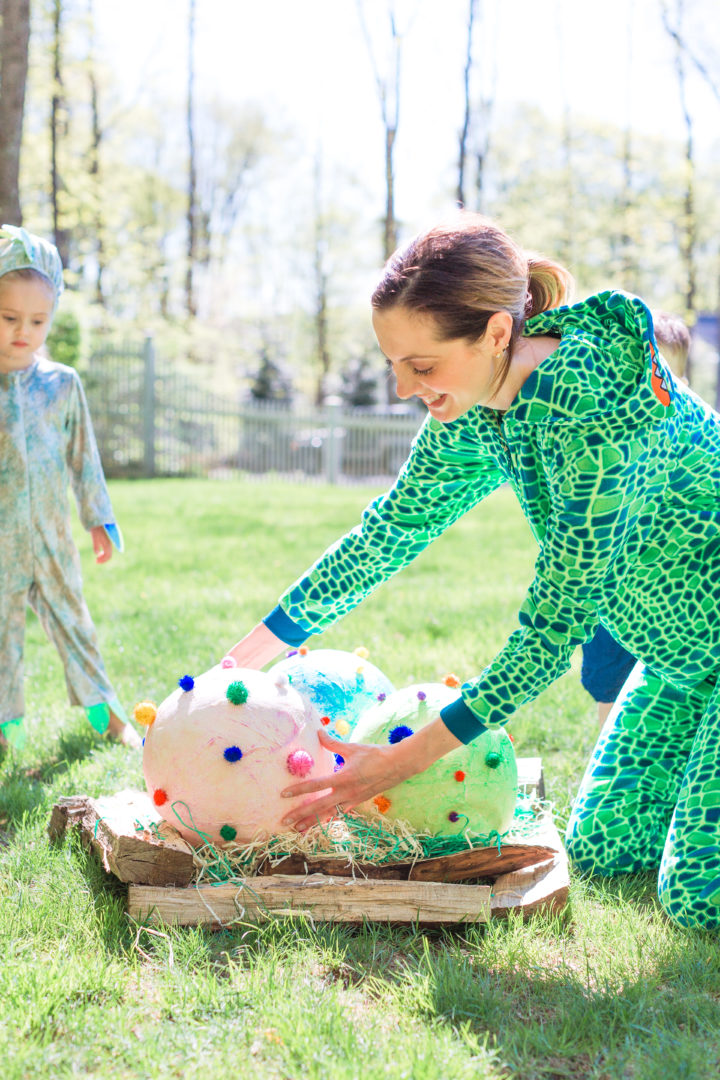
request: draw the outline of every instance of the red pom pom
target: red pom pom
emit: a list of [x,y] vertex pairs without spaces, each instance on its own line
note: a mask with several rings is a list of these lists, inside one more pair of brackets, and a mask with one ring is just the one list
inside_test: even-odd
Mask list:
[[153,794],[153,800],[156,806],[160,806],[164,804],[168,801],[168,797],[166,792],[162,789],[156,789]]
[[465,781],[465,773],[461,770],[459,770],[454,773],[454,779],[459,782]]
[[320,719],[321,724],[324,726],[328,726],[330,723],[330,718],[327,716],[322,716]]

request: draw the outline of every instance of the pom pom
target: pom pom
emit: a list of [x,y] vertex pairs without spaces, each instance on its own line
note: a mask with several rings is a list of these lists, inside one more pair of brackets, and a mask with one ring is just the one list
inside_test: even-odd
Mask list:
[[220,830],[220,835],[225,842],[230,842],[234,840],[237,834],[237,830],[233,827],[225,823]]
[[363,665],[359,665],[356,669],[356,673],[358,676],[362,676],[365,670]]
[[276,688],[280,691],[286,691],[290,683],[289,677],[283,672],[278,672],[275,678],[275,684]]
[[153,702],[144,701],[135,705],[133,711],[133,717],[139,724],[149,727],[154,722],[157,712],[157,708]]
[[178,686],[184,691],[188,692],[194,688],[194,680],[192,676],[188,675],[183,675],[178,681]]
[[389,732],[388,740],[391,744],[395,744],[412,735],[413,735],[413,731],[408,725],[398,725]]
[[377,807],[380,813],[385,814],[392,804],[388,798],[382,795],[378,795],[373,798],[373,802]]
[[226,693],[227,698],[232,704],[239,705],[244,704],[247,700],[248,696],[248,692],[247,688],[243,682],[239,680],[229,684]]
[[513,735],[508,732],[508,737],[513,745],[515,741]]
[[448,815],[448,820],[454,823],[460,819],[460,815],[455,811],[451,811]]
[[497,768],[501,764],[503,759],[501,754],[496,751],[490,751],[485,758],[485,763],[488,768],[493,769]]
[[295,649],[291,649],[291,650],[286,651],[286,658],[290,658],[297,655],[299,650]]
[[314,765],[314,759],[306,750],[298,749],[290,753],[287,758],[287,766],[288,770],[292,775],[302,777],[306,776],[312,769]]
[[342,756],[338,754],[334,754],[335,760],[335,766],[333,771],[336,772],[340,770],[345,765],[345,760]]
[[166,792],[162,789],[156,789],[153,794],[153,800],[156,806],[162,806],[168,801],[168,797]]
[[233,763],[239,761],[243,756],[242,750],[237,746],[230,746],[225,749],[223,755],[226,761]]
[[360,658],[365,660],[369,658],[369,652],[367,648],[361,646],[354,649],[354,654]]
[[221,660],[221,667],[224,669],[232,668],[237,666],[237,662],[233,656],[227,655]]
[[465,781],[466,773],[461,770],[459,770],[454,773],[454,779],[459,782]]
[[321,724],[324,726],[328,726],[330,723],[330,718],[327,716],[322,716],[320,719]]
[[425,692],[421,690],[417,691],[417,699],[420,701],[425,701],[427,696]]
[[299,647],[297,651],[300,656],[305,656],[309,653],[309,648],[305,645],[303,645]]
[[385,698],[387,697],[386,693],[382,692],[377,695],[377,698],[378,702],[382,702],[387,699]]
[[335,729],[338,735],[342,738],[346,737],[350,731],[350,725],[343,719],[339,719],[335,725]]
[[461,682],[459,678],[456,674],[452,673],[447,673],[444,677],[442,681],[447,686],[451,688],[455,688],[460,686]]

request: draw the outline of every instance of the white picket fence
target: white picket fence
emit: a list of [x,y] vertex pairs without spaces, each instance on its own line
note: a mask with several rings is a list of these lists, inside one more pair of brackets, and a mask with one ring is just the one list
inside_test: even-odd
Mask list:
[[235,402],[206,391],[198,380],[181,375],[169,364],[158,360],[151,337],[142,346],[100,347],[94,351],[90,367],[83,377],[105,471],[108,476],[223,476],[237,473],[250,477],[276,477],[304,482],[351,483],[385,483],[394,477],[409,453],[410,444],[422,420],[422,414],[405,406],[349,409],[335,403],[321,408],[284,406],[270,403]]

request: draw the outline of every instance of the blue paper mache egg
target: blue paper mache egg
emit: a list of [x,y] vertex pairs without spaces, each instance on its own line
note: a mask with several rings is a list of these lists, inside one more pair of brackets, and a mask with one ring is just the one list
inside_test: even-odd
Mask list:
[[304,649],[293,651],[269,670],[268,675],[288,679],[294,690],[307,697],[323,719],[325,727],[331,735],[344,740],[348,739],[362,714],[369,708],[381,702],[394,691],[394,686],[384,674],[367,659],[367,650],[360,648],[356,652],[328,649]]

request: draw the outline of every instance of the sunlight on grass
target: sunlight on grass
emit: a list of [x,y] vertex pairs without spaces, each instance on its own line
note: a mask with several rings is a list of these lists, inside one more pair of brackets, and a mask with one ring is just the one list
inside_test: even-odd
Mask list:
[[[652,874],[605,881],[573,877],[569,907],[559,915],[432,931],[369,924],[361,928],[281,922],[214,933],[201,929],[154,931],[130,923],[124,912],[124,891],[73,841],[51,848],[45,835],[50,808],[61,794],[106,794],[143,783],[138,756],[96,738],[80,711],[69,709],[60,664],[32,618],[27,641],[28,751],[0,763],[0,993],[4,1022],[0,1027],[3,1080],[80,1075],[99,1077],[408,1078],[412,1080],[574,1078],[706,1078],[720,1072],[720,949],[715,935],[679,931],[665,920],[656,904]],[[126,707],[143,698],[161,699],[174,688],[178,675],[203,671],[274,604],[278,595],[328,543],[353,524],[372,491],[228,482],[158,481],[112,484],[112,497],[126,536],[127,553],[101,568],[92,563],[87,537],[80,536],[86,591],[109,670]],[[311,644],[350,649],[362,644],[397,685],[479,672],[513,629],[536,552],[512,495],[503,489],[485,502],[344,621]],[[579,686],[577,666],[512,720],[518,754],[543,756],[547,788],[562,824],[595,737],[594,706]]]

